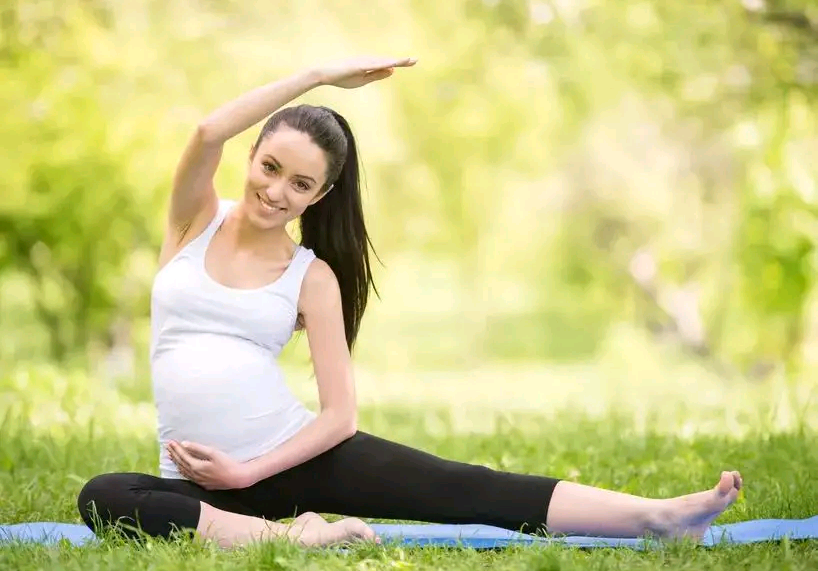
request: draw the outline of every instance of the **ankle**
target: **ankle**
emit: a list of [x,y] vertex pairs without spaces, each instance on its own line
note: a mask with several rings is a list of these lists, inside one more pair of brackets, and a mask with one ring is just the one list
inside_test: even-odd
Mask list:
[[674,502],[670,499],[649,499],[643,523],[645,534],[661,537],[665,537],[671,532],[675,518]]

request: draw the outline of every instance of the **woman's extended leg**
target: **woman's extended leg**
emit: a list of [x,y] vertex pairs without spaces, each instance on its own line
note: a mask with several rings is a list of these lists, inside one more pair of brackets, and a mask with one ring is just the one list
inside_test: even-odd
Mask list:
[[547,527],[550,533],[626,538],[643,536],[647,533],[662,537],[682,537],[701,538],[713,520],[734,502],[743,482],[738,472],[723,472],[718,483],[713,489],[669,499],[651,499],[563,481],[558,484],[552,497],[548,511]]
[[[446,460],[409,447],[360,432],[353,437],[314,459],[263,481],[246,491],[242,501],[251,505],[268,505],[275,511],[265,517],[279,518],[294,511],[310,511],[362,517],[462,524],[479,523],[528,532],[544,530],[550,533],[626,537],[637,537],[650,533],[662,536],[700,536],[713,519],[734,501],[742,482],[738,473],[725,472],[715,489],[697,494],[664,500],[644,498],[539,476],[506,473],[479,466]],[[272,495],[279,498],[277,505],[269,500]]]
[[78,507],[83,520],[89,528],[98,533],[118,523],[127,525],[118,529],[127,536],[134,537],[138,534],[127,527],[137,528],[147,535],[167,538],[176,530],[196,530],[201,537],[215,541],[223,547],[282,537],[296,541],[304,545],[325,545],[358,538],[373,539],[375,534],[362,521],[352,518],[331,524],[312,514],[302,516],[290,525],[265,520],[237,499],[235,491],[208,491],[186,480],[164,479],[145,474],[133,473],[114,473],[97,476],[85,484],[78,497]]
[[537,531],[545,526],[548,505],[558,479],[502,472],[476,465],[446,460],[410,447],[359,432],[354,436],[315,458],[291,469],[266,479],[241,492],[242,502],[248,505],[264,505],[269,511],[263,512],[264,518],[277,519],[305,511],[336,514],[348,516],[459,524],[483,523],[514,530]]

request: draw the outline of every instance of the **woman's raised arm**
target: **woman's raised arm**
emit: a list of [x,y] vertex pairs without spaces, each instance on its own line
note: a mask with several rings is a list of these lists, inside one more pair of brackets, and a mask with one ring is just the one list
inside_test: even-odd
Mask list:
[[225,142],[256,124],[301,95],[320,85],[331,85],[342,88],[355,88],[391,75],[393,68],[413,66],[416,61],[411,58],[364,57],[345,60],[307,69],[287,77],[251,90],[217,108],[199,123],[187,145],[175,172],[169,215],[169,224],[177,239],[181,240],[193,226],[206,223],[215,215],[218,199],[212,183],[222,154],[222,149]]
[[320,70],[310,69],[252,90],[217,108],[199,123],[190,139],[177,167],[174,179],[169,215],[169,226],[181,240],[191,227],[209,221],[215,213],[218,199],[213,184],[213,179],[221,158],[223,146],[225,142],[261,121],[281,107],[320,84]]

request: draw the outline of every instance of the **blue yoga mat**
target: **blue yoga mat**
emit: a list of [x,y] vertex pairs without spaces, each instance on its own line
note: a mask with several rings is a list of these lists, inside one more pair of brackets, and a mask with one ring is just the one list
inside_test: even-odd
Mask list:
[[[457,546],[478,549],[498,548],[513,545],[524,545],[561,544],[582,548],[603,547],[623,547],[643,549],[649,545],[643,540],[576,536],[552,538],[536,537],[486,525],[390,524],[371,524],[373,528],[385,544],[389,543],[410,546]],[[710,546],[722,543],[742,544],[782,540],[786,537],[793,540],[818,539],[818,515],[811,518],[800,520],[766,519],[712,526],[704,536],[703,545]],[[95,536],[85,525],[51,522],[35,522],[0,526],[0,545],[21,542],[52,545],[63,540],[79,546],[95,541]]]

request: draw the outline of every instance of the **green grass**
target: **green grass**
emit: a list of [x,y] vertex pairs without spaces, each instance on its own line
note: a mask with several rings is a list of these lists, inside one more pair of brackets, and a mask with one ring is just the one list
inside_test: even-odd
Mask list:
[[[737,504],[716,521],[726,523],[758,518],[802,518],[818,514],[818,447],[812,426],[816,417],[815,403],[798,401],[803,387],[776,387],[705,391],[699,386],[694,392],[707,403],[706,413],[692,414],[695,400],[676,406],[668,403],[666,387],[651,391],[637,385],[618,389],[632,396],[603,409],[583,407],[580,399],[561,399],[559,406],[537,411],[523,407],[491,411],[492,393],[453,402],[444,387],[454,375],[440,375],[440,388],[449,406],[428,393],[412,405],[375,401],[363,381],[361,428],[446,457],[519,472],[551,474],[585,483],[637,494],[666,497],[711,487],[722,468],[740,468],[747,486]],[[150,403],[129,400],[128,394],[144,395],[144,391],[122,391],[82,376],[42,370],[4,377],[0,384],[0,523],[48,520],[79,522],[74,500],[83,482],[99,472],[132,470],[156,473],[156,456]],[[189,542],[152,541],[141,547],[113,542],[87,548],[26,546],[0,548],[0,569],[223,569],[465,569],[656,569],[815,569],[818,565],[818,541],[707,548],[681,544],[646,553],[620,549],[581,550],[558,547],[514,548],[489,553],[460,549],[355,548],[345,554],[304,550],[276,543],[228,552]],[[526,377],[527,389],[546,399],[564,379],[558,374]],[[406,394],[415,394],[428,380],[403,379]],[[478,389],[489,389],[482,375],[466,375]],[[788,401],[799,413],[779,420]],[[656,402],[655,414],[638,413]],[[588,396],[595,390],[589,384],[579,393]],[[297,389],[309,394],[307,381]],[[518,370],[507,378],[522,379]]]

